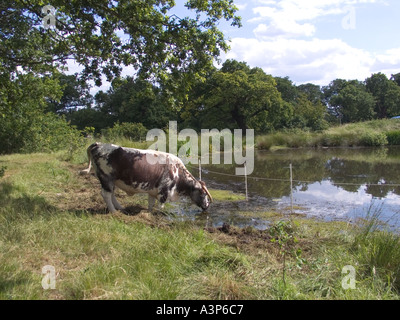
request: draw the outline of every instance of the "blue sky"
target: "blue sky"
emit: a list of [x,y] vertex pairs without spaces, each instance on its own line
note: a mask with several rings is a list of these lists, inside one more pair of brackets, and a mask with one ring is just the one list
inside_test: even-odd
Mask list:
[[[325,86],[331,81],[338,78],[364,80],[373,73],[382,72],[389,75],[400,72],[400,1],[396,0],[248,0],[236,0],[235,4],[240,9],[238,13],[242,18],[243,27],[239,29],[231,27],[224,22],[219,25],[231,42],[231,50],[222,56],[223,60],[229,58],[247,62],[252,67],[260,67],[273,76],[287,76],[297,84],[309,82]],[[178,0],[177,5],[182,6],[183,0]]]

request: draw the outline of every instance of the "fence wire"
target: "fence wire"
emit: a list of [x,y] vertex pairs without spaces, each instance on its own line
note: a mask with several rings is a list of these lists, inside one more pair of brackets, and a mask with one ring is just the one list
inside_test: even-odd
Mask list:
[[[400,184],[383,184],[361,183],[339,183],[333,182],[334,185],[339,186],[357,186],[359,187],[363,185],[369,186],[390,187],[400,187]],[[247,179],[266,181],[277,182],[286,182],[290,183],[290,179],[269,178],[261,177],[257,177],[249,175],[248,174]],[[237,175],[224,173],[201,168],[201,172],[206,174],[210,173],[218,175],[231,177],[243,179],[245,177],[243,176],[239,176]],[[320,181],[315,181],[297,180],[293,179],[292,182],[299,183],[306,183],[310,184],[319,182]],[[187,164],[186,166],[194,169],[199,170],[199,166],[191,165]]]

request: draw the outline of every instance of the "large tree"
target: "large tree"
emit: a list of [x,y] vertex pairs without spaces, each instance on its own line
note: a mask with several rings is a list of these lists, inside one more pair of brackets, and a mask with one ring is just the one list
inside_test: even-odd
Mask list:
[[219,20],[224,19],[231,22],[235,26],[240,26],[240,18],[235,15],[236,9],[232,0],[186,0],[185,7],[192,12],[186,16],[178,17],[173,11],[175,0],[99,0],[71,1],[53,0],[50,5],[41,0],[0,0],[0,118],[1,122],[0,135],[4,147],[0,151],[8,152],[20,150],[27,132],[26,128],[40,127],[44,123],[43,116],[46,110],[46,101],[52,100],[53,112],[63,105],[59,103],[63,96],[60,84],[55,81],[57,74],[65,69],[68,61],[74,61],[82,67],[80,78],[84,80],[94,80],[96,85],[100,85],[105,77],[109,81],[118,78],[124,65],[134,69],[135,75],[158,83],[168,97],[169,105],[179,105],[183,100],[194,79],[204,77],[222,51],[228,50],[228,44],[222,32],[218,28]]
[[376,104],[375,105],[375,111],[380,119],[400,115],[400,88],[395,81],[389,80],[386,75],[381,73],[377,73],[366,79],[366,86],[368,91],[374,96]]
[[173,118],[173,113],[169,109],[165,107],[165,101],[160,89],[149,82],[138,78],[127,77],[122,79],[115,79],[112,83],[111,88],[106,92],[100,91],[96,96],[96,109],[103,114],[105,118],[109,118],[114,121],[125,122],[141,123],[148,128],[163,128],[168,124],[168,120]]
[[[201,76],[205,70],[211,67],[214,59],[219,57],[220,53],[229,49],[222,31],[217,28],[219,20],[224,19],[231,21],[233,26],[240,26],[240,18],[235,16],[236,8],[231,0],[188,0],[184,6],[196,14],[189,17],[179,17],[171,12],[175,4],[175,0],[124,0],[120,1],[102,0],[69,1],[53,0],[50,4],[56,11],[48,11],[49,6],[45,7],[45,2],[38,0],[0,0],[0,58],[3,66],[10,72],[14,72],[20,67],[27,71],[46,71],[65,64],[69,59],[73,59],[84,68],[82,75],[93,79],[100,85],[104,74],[109,81],[120,75],[122,66],[133,66],[140,75],[153,76],[173,88],[178,83],[187,87],[194,76]],[[41,24],[52,19],[54,26],[46,29]]]
[[343,123],[348,123],[364,121],[370,120],[374,119],[375,115],[374,109],[375,105],[375,101],[373,95],[368,92],[367,91],[364,84],[356,80],[352,81],[348,81],[343,88],[339,91],[337,95],[333,96],[330,102],[332,106],[333,104],[338,110],[339,108],[341,114]]
[[192,103],[188,105],[183,115],[186,120],[195,114],[203,127],[230,128],[239,128],[243,130],[251,128],[257,130],[257,132],[265,132],[279,127],[289,111],[285,108],[289,106],[283,103],[281,96],[276,87],[276,83],[273,77],[267,74],[259,68],[251,68],[245,63],[232,60],[227,60],[224,64],[221,69],[211,74],[206,82],[201,89],[196,89],[194,96],[191,97]]

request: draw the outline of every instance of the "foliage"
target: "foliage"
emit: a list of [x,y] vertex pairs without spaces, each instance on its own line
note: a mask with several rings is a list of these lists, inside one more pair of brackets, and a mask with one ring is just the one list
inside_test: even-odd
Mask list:
[[47,113],[39,117],[32,125],[28,134],[24,138],[24,145],[20,151],[25,153],[36,152],[52,152],[62,150],[68,150],[69,156],[85,143],[80,132],[74,127],[69,125],[64,118],[61,118],[51,113]]
[[42,12],[45,2],[38,0],[27,1],[17,0],[8,3],[1,3],[2,17],[0,24],[1,60],[8,72],[16,72],[18,65],[28,71],[52,71],[66,64],[67,60],[72,58],[83,67],[82,76],[87,79],[94,79],[97,85],[101,84],[103,74],[109,81],[119,76],[123,65],[132,67],[142,76],[152,75],[174,92],[178,87],[184,91],[192,79],[200,76],[211,67],[215,58],[228,49],[224,35],[217,27],[219,20],[225,19],[235,26],[241,26],[240,18],[235,15],[237,9],[230,0],[214,1],[210,2],[206,0],[186,1],[185,8],[196,13],[190,17],[179,17],[171,13],[176,3],[172,0],[133,1],[89,0],[83,4],[78,1],[67,2],[59,0],[54,0],[51,4],[55,9],[55,26],[47,29],[42,27],[42,20],[48,14]]
[[72,112],[85,107],[90,107],[92,103],[93,98],[90,93],[89,89],[90,89],[89,83],[78,78],[78,74],[68,75],[62,73],[60,74],[56,74],[55,76],[58,81],[62,91],[62,96],[57,100],[49,100],[47,107],[47,110],[53,112],[57,114],[63,114],[67,115]]
[[294,223],[291,221],[286,221],[282,220],[277,222],[268,229],[268,233],[271,237],[271,243],[277,243],[280,249],[280,253],[283,257],[282,266],[282,279],[286,288],[286,262],[287,256],[290,252],[294,253],[298,261],[302,263],[303,262],[300,256],[302,251],[293,247],[298,241],[295,235],[296,229]]
[[3,141],[0,145],[0,153],[20,152],[28,143],[32,142],[32,136],[37,127],[43,124],[46,120],[43,112],[46,105],[46,97],[51,97],[56,100],[61,94],[58,82],[51,77],[47,76],[40,77],[32,73],[22,73],[10,74],[2,73],[0,76],[2,81],[0,81],[0,141]]
[[337,147],[360,146],[380,146],[400,143],[396,138],[397,133],[400,129],[400,121],[393,119],[385,119],[383,120],[374,120],[365,122],[334,127],[329,128],[320,132],[309,132],[309,130],[288,130],[266,135],[261,135],[257,137],[256,144],[259,149],[269,149],[275,146],[294,147],[294,148],[303,147]]
[[259,132],[263,132],[271,130],[280,125],[289,112],[284,104],[276,87],[276,84],[272,76],[266,74],[259,68],[251,68],[245,63],[232,60],[227,60],[223,65],[221,69],[210,74],[206,82],[200,90],[196,89],[191,97],[192,103],[186,106],[182,116],[187,122],[191,121],[191,116],[196,114],[199,121],[200,128],[215,127],[219,129],[229,128],[227,129],[238,128],[245,130],[251,128]]
[[294,111],[293,118],[291,121],[293,126],[299,128],[308,128],[314,131],[318,131],[322,130],[327,129],[328,125],[327,121],[325,119],[326,109],[319,100],[314,103],[307,98],[306,94],[300,94],[296,100],[294,104]]
[[329,112],[336,118],[340,119],[340,123],[348,123],[371,120],[375,117],[375,97],[369,92],[367,92],[367,88],[363,83],[356,80],[347,81],[342,79],[337,79],[332,81],[329,86],[323,88],[326,103],[327,103]]
[[398,86],[396,82],[388,79],[387,76],[381,73],[374,74],[365,81],[367,90],[374,96],[376,102],[375,107],[375,111],[379,119],[396,116],[400,114],[400,86]]
[[126,123],[128,122],[120,123],[118,122],[114,124],[113,128],[102,129],[102,135],[109,141],[114,141],[122,137],[130,139],[137,141],[142,140],[146,137],[147,129],[140,123]]
[[389,145],[400,145],[400,131],[388,131],[390,132],[386,132],[386,137]]
[[1,166],[0,169],[0,178],[2,178],[4,176],[5,172],[5,170],[8,168],[5,166]]
[[97,103],[96,109],[101,113],[104,119],[108,119],[113,122],[141,122],[146,128],[163,128],[168,124],[168,120],[172,118],[176,113],[172,111],[170,106],[159,88],[147,81],[137,78],[135,79],[129,76],[123,79],[115,79],[112,83],[111,88],[106,92],[101,91],[97,93],[95,98]]
[[400,293],[400,251],[399,249],[400,239],[399,235],[386,229],[380,218],[382,211],[382,207],[376,207],[371,204],[365,218],[357,230],[352,245],[353,252],[357,255],[359,263],[362,267],[362,276],[366,277],[381,278],[388,286],[392,286]]
[[386,134],[377,132],[367,132],[363,134],[360,139],[360,145],[365,146],[384,146],[388,144],[388,140],[387,139]]
[[0,139],[2,142],[0,145],[0,153],[22,152],[53,151],[64,149],[69,149],[71,152],[81,145],[81,137],[79,132],[74,128],[69,126],[65,119],[52,113],[46,113],[45,109],[47,105],[48,98],[56,100],[61,96],[61,92],[58,80],[53,77],[47,76],[41,76],[31,73],[18,73],[7,75],[4,72],[1,76],[3,80],[0,84]]

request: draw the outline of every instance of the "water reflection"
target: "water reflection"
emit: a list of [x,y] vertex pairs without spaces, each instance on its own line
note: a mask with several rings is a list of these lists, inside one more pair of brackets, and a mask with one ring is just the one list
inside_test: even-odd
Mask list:
[[[366,213],[372,202],[377,205],[382,205],[383,219],[396,218],[400,211],[400,147],[391,147],[389,148],[366,148],[324,149],[312,150],[308,149],[288,150],[281,150],[274,152],[257,152],[254,171],[248,180],[248,187],[250,198],[250,206],[254,204],[255,210],[267,210],[273,208],[283,209],[289,205],[291,190],[289,180],[289,166],[292,162],[294,175],[293,190],[293,197],[296,211],[331,219],[355,218]],[[234,165],[208,165],[203,172],[203,179],[212,188],[232,190],[238,192],[244,192],[244,181],[243,177],[234,176]],[[232,208],[231,213],[236,215],[237,209]],[[229,215],[230,208],[226,208],[224,213]],[[218,215],[218,204],[213,214]],[[196,175],[196,170],[192,168],[192,172]],[[215,172],[221,173],[229,175],[220,175]]]

